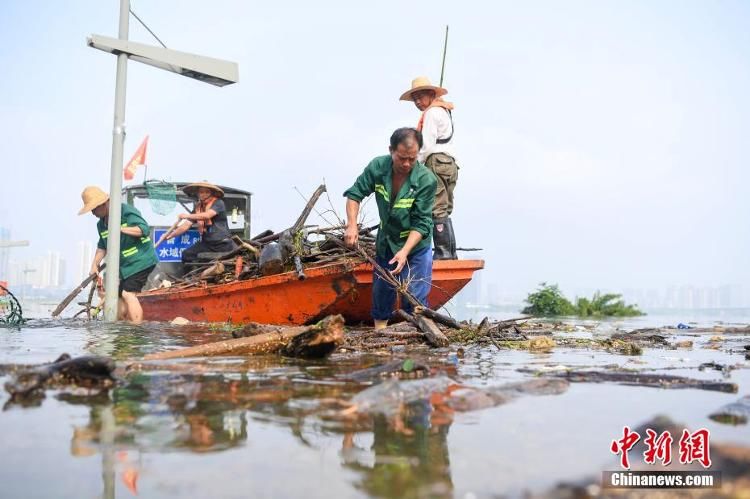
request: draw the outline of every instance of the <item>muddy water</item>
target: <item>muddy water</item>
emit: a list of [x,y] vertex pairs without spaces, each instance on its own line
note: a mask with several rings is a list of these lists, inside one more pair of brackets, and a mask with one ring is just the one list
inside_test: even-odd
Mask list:
[[[20,330],[0,330],[0,363],[33,364],[52,360],[62,353],[108,355],[118,359],[120,382],[111,392],[98,395],[76,390],[47,391],[45,398],[11,405],[5,392],[0,395],[0,437],[3,449],[0,459],[0,497],[276,497],[495,497],[547,492],[561,481],[571,482],[618,468],[618,458],[609,452],[610,441],[620,438],[624,424],[633,428],[663,414],[687,429],[709,428],[712,446],[729,443],[750,448],[750,426],[721,424],[707,418],[712,411],[750,393],[750,372],[743,347],[750,343],[749,336],[725,335],[718,349],[708,348],[711,334],[691,335],[690,331],[669,341],[693,340],[693,349],[647,349],[637,357],[580,348],[558,348],[546,353],[466,347],[462,358],[455,355],[456,349],[411,352],[339,353],[324,361],[301,361],[269,356],[246,359],[231,358],[151,364],[132,363],[146,353],[223,338],[228,332],[204,327],[148,324],[141,327],[111,326],[71,321],[34,320]],[[489,390],[507,383],[534,378],[517,369],[554,370],[562,366],[600,368],[615,365],[738,384],[737,394],[688,389],[670,390],[610,384],[574,383],[562,394],[519,396],[495,407],[456,413],[421,400],[404,407],[397,422],[377,412],[359,417],[342,417],[345,402],[369,386],[345,380],[348,373],[397,358],[408,358],[446,374],[465,385]],[[569,320],[572,331],[558,334],[588,337],[612,333],[612,323],[586,329]],[[704,361],[737,366],[730,373],[697,369]],[[649,319],[639,319],[636,326],[643,327]]]

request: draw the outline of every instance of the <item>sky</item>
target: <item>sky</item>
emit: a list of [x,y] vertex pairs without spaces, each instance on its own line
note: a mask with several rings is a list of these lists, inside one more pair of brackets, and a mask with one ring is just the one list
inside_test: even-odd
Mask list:
[[[459,247],[483,247],[483,282],[509,293],[526,293],[542,281],[558,283],[563,290],[646,288],[680,285],[709,286],[747,282],[750,278],[748,134],[750,127],[750,3],[739,1],[689,1],[369,2],[281,2],[134,0],[131,7],[170,48],[238,62],[240,83],[219,88],[130,61],[128,68],[125,157],[129,159],[145,135],[150,135],[148,177],[179,181],[205,180],[253,191],[253,232],[285,228],[295,220],[309,194],[325,180],[334,209],[344,215],[343,192],[373,157],[387,153],[388,138],[395,128],[415,125],[419,116],[414,105],[397,100],[417,75],[439,80],[444,28],[451,25],[444,84],[453,103],[457,160],[460,167],[453,218]],[[16,1],[0,3],[0,148],[4,157],[0,167],[0,226],[10,227],[13,239],[30,239],[31,247],[13,249],[11,259],[27,259],[55,248],[75,267],[77,240],[96,240],[94,217],[77,215],[85,185],[109,186],[116,57],[85,46],[89,33],[117,37],[119,1]],[[131,16],[130,40],[157,44]],[[378,221],[374,203],[368,203],[368,221]]]

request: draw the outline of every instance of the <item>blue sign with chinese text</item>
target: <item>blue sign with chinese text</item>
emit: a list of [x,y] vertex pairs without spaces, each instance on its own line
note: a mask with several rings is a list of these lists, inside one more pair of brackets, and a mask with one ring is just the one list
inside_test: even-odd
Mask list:
[[[180,262],[182,253],[186,249],[200,241],[200,236],[198,230],[189,230],[183,234],[174,238],[164,241],[156,250],[158,258],[160,262]],[[168,230],[166,229],[154,229],[153,241],[158,241],[163,234]]]

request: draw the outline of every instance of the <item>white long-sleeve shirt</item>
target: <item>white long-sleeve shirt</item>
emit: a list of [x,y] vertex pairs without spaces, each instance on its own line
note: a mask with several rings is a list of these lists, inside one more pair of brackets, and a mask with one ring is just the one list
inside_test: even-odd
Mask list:
[[445,144],[438,144],[437,139],[445,139],[451,136],[453,129],[450,116],[447,110],[441,107],[430,107],[425,114],[422,128],[423,142],[423,146],[418,155],[418,160],[423,163],[429,155],[438,152],[447,154],[455,158],[454,147],[453,145],[455,137]]

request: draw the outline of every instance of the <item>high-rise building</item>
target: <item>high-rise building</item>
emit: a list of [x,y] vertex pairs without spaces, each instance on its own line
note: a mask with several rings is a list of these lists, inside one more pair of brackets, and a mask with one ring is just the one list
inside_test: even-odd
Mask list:
[[29,286],[35,288],[59,288],[65,284],[65,261],[61,256],[59,252],[53,251],[48,251],[46,256],[39,257],[26,261],[10,261],[9,266],[9,282],[16,286]]
[[83,281],[88,276],[92,261],[95,249],[93,243],[89,241],[79,241],[77,244],[77,273],[76,278],[77,282]]
[[64,284],[65,266],[65,262],[62,258],[60,252],[54,251],[48,251],[46,257],[43,258],[41,262],[41,280],[38,286],[43,288],[48,287],[59,287]]

